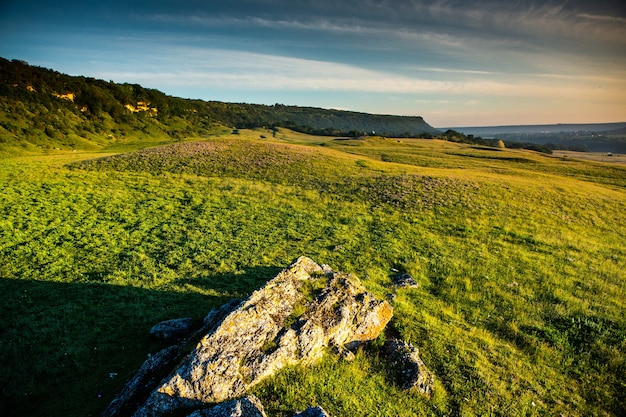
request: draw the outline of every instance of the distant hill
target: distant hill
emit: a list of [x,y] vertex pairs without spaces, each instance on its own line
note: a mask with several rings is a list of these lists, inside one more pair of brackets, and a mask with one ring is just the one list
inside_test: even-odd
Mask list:
[[169,96],[157,90],[145,88],[136,84],[122,84],[80,76],[71,76],[48,69],[29,65],[25,61],[0,59],[0,151],[14,148],[37,151],[58,147],[63,148],[97,149],[130,139],[150,141],[157,137],[175,140],[208,135],[217,130],[262,127],[288,127],[302,132],[338,136],[356,136],[372,133],[390,136],[428,136],[442,133],[418,117],[381,115],[307,107],[237,103],[183,99]]
[[605,134],[610,135],[626,135],[626,124],[625,122],[625,126],[614,130],[612,130],[605,132]]
[[265,117],[275,119],[282,126],[307,133],[330,135],[348,134],[353,137],[363,134],[375,134],[385,136],[403,137],[418,136],[428,134],[436,135],[442,132],[426,123],[422,117],[414,116],[381,115],[339,110],[330,110],[308,107],[288,106],[278,104],[271,106],[250,105],[250,111],[260,107],[269,113]]
[[513,126],[456,127],[451,129],[467,135],[492,139],[502,139],[508,142],[529,143],[547,145],[552,149],[566,149],[580,151],[611,152],[626,153],[626,122],[618,123],[588,124],[521,125]]
[[550,134],[584,132],[607,132],[619,129],[626,129],[626,122],[618,123],[586,124],[556,124],[534,125],[520,125],[498,126],[466,127],[452,127],[451,129],[469,135],[488,137],[492,137],[504,134],[538,134],[536,133]]

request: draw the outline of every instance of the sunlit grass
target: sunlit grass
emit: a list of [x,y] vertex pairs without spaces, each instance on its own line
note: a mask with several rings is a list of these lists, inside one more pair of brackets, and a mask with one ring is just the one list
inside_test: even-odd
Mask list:
[[[369,289],[381,297],[396,291],[393,323],[403,338],[418,346],[425,363],[436,373],[436,395],[430,400],[400,391],[373,348],[359,353],[355,362],[345,362],[333,354],[313,368],[289,368],[257,389],[270,415],[282,415],[318,403],[335,415],[619,415],[625,406],[626,376],[626,199],[624,170],[614,165],[561,160],[525,151],[491,151],[442,141],[381,139],[339,141],[296,134],[281,129],[275,137],[267,130],[229,132],[200,144],[190,142],[120,155],[71,152],[0,159],[0,286],[3,294],[0,351],[3,415],[97,415],[146,357],[162,346],[147,338],[150,325],[167,318],[190,315],[198,323],[210,308],[253,291],[300,254],[340,270],[356,273]],[[394,289],[391,268],[407,270],[421,284],[417,289]]]

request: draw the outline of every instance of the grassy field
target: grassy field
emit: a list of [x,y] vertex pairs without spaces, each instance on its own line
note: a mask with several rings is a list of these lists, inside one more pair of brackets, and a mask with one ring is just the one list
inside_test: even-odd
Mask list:
[[[528,151],[500,150],[433,140],[368,138],[351,140],[307,136],[288,131],[242,130],[237,134],[223,133],[214,137],[144,149],[129,142],[125,148],[93,153],[51,151],[48,155],[13,156],[0,158],[0,313],[1,415],[97,416],[148,356],[164,346],[150,339],[147,330],[161,319],[190,316],[199,324],[206,312],[233,297],[244,297],[301,254],[339,270],[356,273],[370,290],[382,298],[396,290],[392,323],[404,339],[419,347],[423,359],[436,376],[436,394],[429,400],[400,390],[374,348],[362,350],[351,363],[332,354],[312,368],[288,368],[255,389],[270,416],[282,416],[310,405],[321,405],[334,416],[461,416],[482,415],[521,416],[619,416],[626,407],[626,165],[545,156]],[[408,271],[421,285],[416,289],[394,290],[391,268]]]

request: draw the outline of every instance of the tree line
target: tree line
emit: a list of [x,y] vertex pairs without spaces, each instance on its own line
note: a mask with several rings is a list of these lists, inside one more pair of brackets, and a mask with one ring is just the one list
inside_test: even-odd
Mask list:
[[[7,103],[23,103],[29,108],[43,108],[56,113],[60,108],[63,113],[69,113],[92,124],[95,130],[106,129],[111,122],[127,130],[145,130],[147,124],[151,129],[173,136],[203,134],[208,126],[220,125],[232,128],[287,127],[306,132],[320,134],[367,133],[377,131],[391,136],[405,134],[415,135],[427,133],[434,134],[440,131],[430,126],[420,117],[380,115],[307,107],[289,106],[281,104],[267,105],[185,99],[169,96],[158,90],[143,87],[137,84],[118,83],[82,76],[69,76],[50,69],[30,65],[23,61],[0,58],[0,97]],[[127,104],[135,107],[139,103],[147,103],[154,112],[149,114],[129,111]],[[67,96],[68,92],[72,94],[71,101]]]

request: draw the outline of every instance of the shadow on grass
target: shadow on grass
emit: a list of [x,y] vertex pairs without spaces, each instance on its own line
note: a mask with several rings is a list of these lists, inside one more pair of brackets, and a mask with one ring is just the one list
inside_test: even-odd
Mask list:
[[230,299],[232,293],[248,294],[273,277],[281,268],[252,268],[241,275],[225,274],[187,281],[193,286],[215,289],[218,295],[212,296],[192,292],[171,292],[109,285],[98,283],[68,283],[0,279],[0,291],[4,299],[0,306],[0,416],[42,415],[55,416],[98,416],[149,355],[169,345],[153,340],[149,334],[151,326],[162,320],[179,317],[192,317],[196,328],[200,327],[204,316],[213,308],[220,306]]
[[241,298],[245,297],[255,290],[263,286],[269,280],[278,274],[285,267],[254,267],[238,273],[221,273],[199,278],[181,279],[176,281],[177,284],[192,286],[201,290],[214,292],[215,291],[222,293],[231,298]]

